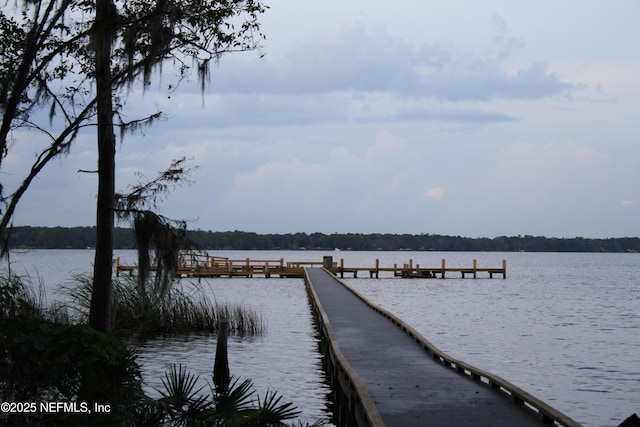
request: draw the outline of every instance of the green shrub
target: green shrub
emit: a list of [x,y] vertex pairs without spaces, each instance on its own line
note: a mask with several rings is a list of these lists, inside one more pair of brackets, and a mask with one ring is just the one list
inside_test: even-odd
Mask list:
[[75,402],[79,405],[84,402],[91,409],[94,403],[108,404],[112,411],[101,417],[88,414],[50,414],[39,410],[29,414],[2,414],[5,424],[24,425],[43,423],[50,425],[76,423],[81,426],[90,416],[92,426],[101,420],[106,424],[112,424],[132,410],[142,400],[141,375],[133,352],[115,338],[98,332],[86,326],[57,324],[39,318],[19,316],[0,321],[0,399],[6,402]]

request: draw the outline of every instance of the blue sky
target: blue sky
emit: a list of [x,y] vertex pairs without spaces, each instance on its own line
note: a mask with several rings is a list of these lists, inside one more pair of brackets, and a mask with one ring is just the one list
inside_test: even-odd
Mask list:
[[[195,82],[184,82],[169,98],[166,86],[174,78],[169,66],[145,94],[131,93],[124,110],[130,119],[159,108],[169,117],[141,134],[127,136],[119,147],[117,187],[122,190],[140,173],[152,177],[173,159],[189,155],[199,167],[193,185],[175,190],[162,205],[164,215],[192,221],[189,227],[215,231],[240,230],[264,233],[325,232],[443,234],[482,237],[528,234],[561,237],[607,237],[640,236],[640,78],[640,4],[636,1],[593,2],[429,1],[312,1],[275,1],[263,17],[263,57],[254,52],[226,55],[212,71],[210,86],[202,96]],[[19,207],[15,225],[73,226],[94,224],[96,179],[76,170],[96,168],[95,135],[83,133],[69,154],[46,170]],[[9,184],[34,154],[26,135],[17,140],[5,183]]]

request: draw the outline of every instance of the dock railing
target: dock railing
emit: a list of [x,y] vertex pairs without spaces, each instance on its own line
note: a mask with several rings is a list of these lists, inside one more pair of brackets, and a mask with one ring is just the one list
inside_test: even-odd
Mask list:
[[186,254],[179,263],[177,274],[180,276],[207,277],[213,277],[226,276],[230,277],[237,276],[251,277],[258,275],[269,277],[273,274],[282,276],[295,275],[302,277],[302,267],[295,268],[286,266],[283,258],[277,259],[233,259],[196,254]]
[[350,364],[342,352],[335,336],[333,329],[326,313],[306,273],[305,274],[305,282],[314,314],[315,321],[320,333],[320,346],[323,353],[323,366],[335,394],[333,399],[336,405],[335,411],[336,425],[340,427],[352,426],[361,427],[384,427],[385,425],[379,412],[365,385]]
[[333,267],[327,268],[334,274],[339,274],[342,279],[345,274],[352,274],[354,278],[357,278],[359,272],[367,272],[370,278],[379,278],[380,273],[387,272],[393,273],[393,277],[414,278],[434,278],[439,277],[444,279],[448,273],[460,273],[463,279],[468,275],[472,275],[474,279],[478,277],[478,273],[487,273],[491,279],[495,275],[501,275],[506,280],[507,264],[505,259],[502,260],[502,267],[492,268],[478,267],[477,259],[473,259],[472,267],[447,267],[445,259],[442,259],[440,266],[426,267],[421,267],[419,263],[414,265],[413,259],[409,259],[409,262],[400,266],[396,263],[391,267],[381,267],[379,259],[376,259],[374,267],[349,267],[345,266],[344,259],[341,258],[338,263],[333,263]]
[[207,254],[190,252],[179,253],[178,260],[178,269],[193,270],[199,270],[205,268],[220,268],[226,264],[229,259],[225,257],[213,256]]
[[439,349],[413,328],[391,313],[377,306],[345,283],[334,276],[335,279],[372,309],[387,318],[406,333],[428,353],[435,360],[439,362],[444,366],[453,369],[458,373],[466,376],[471,380],[481,382],[491,389],[500,391],[516,405],[521,406],[537,415],[543,423],[569,427],[581,427],[581,424],[532,395],[506,380],[498,376],[452,357]]
[[319,267],[323,265],[322,261],[317,262],[307,261],[293,261],[291,262],[287,262],[287,266],[289,267],[296,268],[302,268],[306,266],[311,267]]

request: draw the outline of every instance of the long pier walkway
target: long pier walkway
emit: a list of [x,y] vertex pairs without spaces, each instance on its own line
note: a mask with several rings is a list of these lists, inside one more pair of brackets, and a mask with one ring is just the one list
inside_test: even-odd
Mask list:
[[[375,259],[375,265],[371,267],[345,266],[343,258],[339,263],[333,263],[333,256],[324,256],[322,261],[303,261],[285,262],[284,258],[267,260],[263,259],[240,259],[234,260],[224,257],[189,252],[178,255],[176,277],[196,277],[200,278],[227,277],[277,277],[304,278],[304,267],[317,266],[323,266],[342,278],[346,274],[351,274],[354,278],[358,277],[358,273],[368,273],[370,278],[379,278],[381,274],[391,274],[395,277],[408,278],[432,278],[439,277],[444,279],[447,274],[460,273],[462,278],[469,277],[475,278],[480,274],[488,273],[489,278],[502,276],[506,280],[506,260],[502,261],[502,267],[478,267],[475,258],[471,267],[448,267],[444,258],[440,266],[427,267],[414,264],[412,258],[402,266],[395,264],[391,267],[381,267],[379,259]],[[131,274],[138,271],[138,266],[121,264],[119,256],[115,261],[115,271],[118,276],[122,271]]]
[[[351,376],[351,388],[364,387],[359,398],[366,414],[355,418],[369,418],[366,422],[347,421],[346,425],[407,426],[536,426],[544,423],[571,426],[580,426],[576,422],[504,380],[445,355],[407,325],[389,313],[372,305],[365,299],[346,287],[332,274],[321,268],[305,268],[307,284],[320,329],[325,328],[322,340],[338,348],[337,355],[326,356],[346,365],[340,369],[343,376]],[[342,395],[343,399],[353,402],[355,397]],[[328,377],[339,375],[334,372]]]

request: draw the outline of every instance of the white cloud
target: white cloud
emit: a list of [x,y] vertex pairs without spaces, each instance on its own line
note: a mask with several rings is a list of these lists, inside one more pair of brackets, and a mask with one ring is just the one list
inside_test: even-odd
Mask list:
[[438,187],[434,187],[424,192],[421,197],[424,198],[432,198],[439,199],[443,197],[445,192],[444,188]]
[[493,41],[501,53],[466,52],[413,40],[409,41],[385,32],[371,31],[369,24],[359,23],[328,32],[323,37],[303,36],[273,55],[269,55],[259,60],[252,56],[235,56],[224,58],[219,68],[215,70],[211,89],[215,102],[204,101],[210,113],[207,122],[217,127],[308,125],[316,123],[383,122],[410,120],[424,120],[492,123],[514,120],[514,115],[493,105],[497,99],[539,99],[569,93],[583,86],[561,78],[544,61],[535,61],[516,66],[505,61],[523,44],[504,34]]
[[439,99],[443,101],[486,100],[497,98],[539,98],[572,90],[574,84],[560,80],[543,62],[534,62],[509,73],[500,62],[506,55],[498,59],[458,52],[425,44],[418,45],[381,33],[375,33],[362,26],[348,27],[339,33],[321,39],[299,41],[299,46],[273,59],[268,55],[260,61],[252,62],[237,58],[228,61],[220,69],[214,84],[216,92],[258,93],[300,95],[323,93],[357,92],[368,93],[394,93],[406,97],[418,96]]
[[407,143],[390,132],[384,131],[378,133],[359,156],[343,145],[332,149],[324,160],[314,162],[295,157],[288,160],[269,161],[251,171],[236,175],[221,204],[226,210],[235,212],[239,215],[250,210],[259,211],[259,216],[269,222],[286,212],[298,212],[288,225],[298,230],[304,229],[306,223],[315,222],[324,231],[336,231],[329,226],[339,218],[339,224],[333,227],[359,227],[373,229],[371,216],[397,209],[397,200],[412,191],[412,181],[402,168],[417,162],[411,155]]
[[587,196],[596,188],[600,187],[612,169],[606,156],[593,149],[570,142],[563,144],[551,143],[539,146],[528,143],[517,143],[507,146],[489,157],[495,164],[484,183],[485,191],[492,191],[500,197],[506,197],[513,201],[528,205],[550,201],[573,200]]
[[[622,162],[616,163],[608,154],[592,148],[571,142],[561,144],[555,143],[536,145],[529,143],[516,143],[506,146],[490,156],[493,163],[484,175],[464,191],[473,213],[480,218],[494,211],[493,221],[505,228],[514,228],[514,234],[552,227],[561,230],[567,235],[582,235],[611,226],[603,224],[603,213],[608,212],[612,222],[619,221],[628,225],[629,218],[618,218],[620,209],[609,209],[621,196],[631,190],[634,172]],[[545,234],[541,230],[532,234]]]

